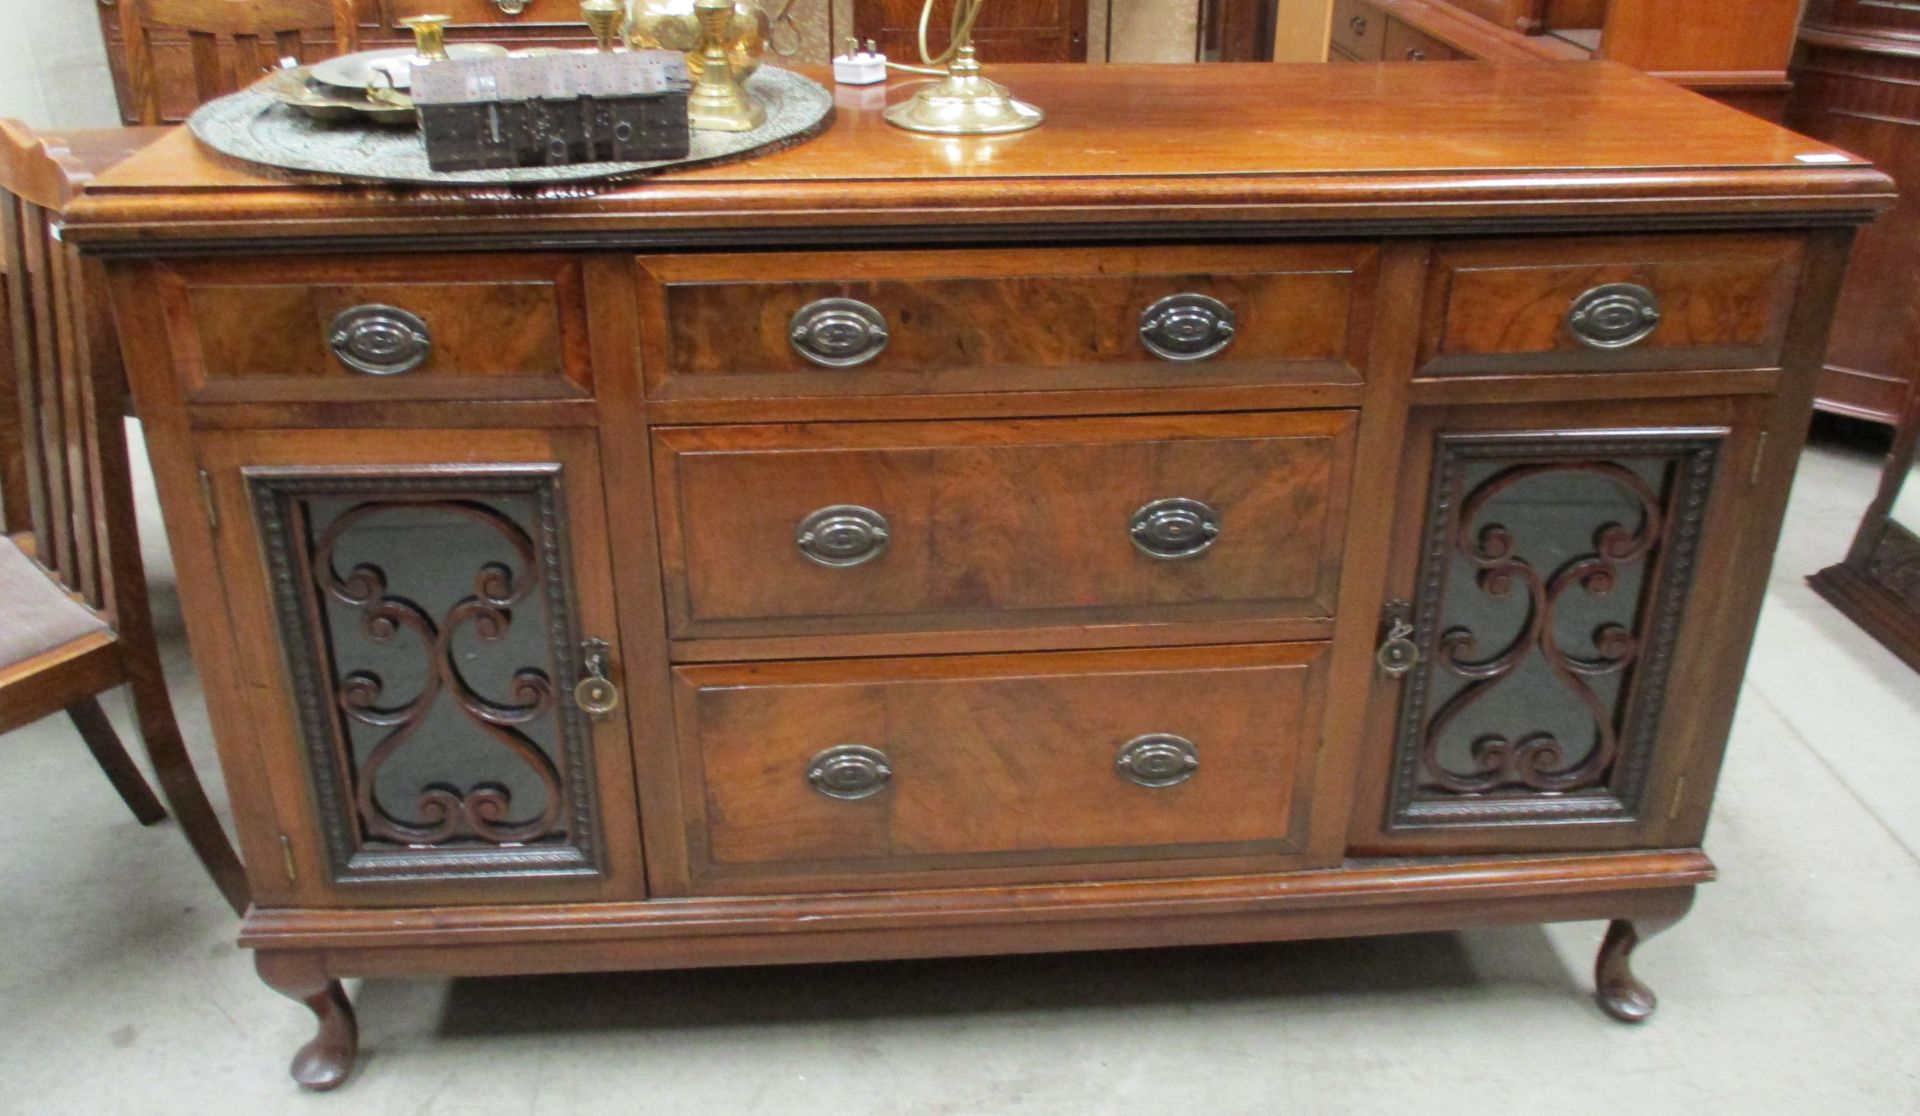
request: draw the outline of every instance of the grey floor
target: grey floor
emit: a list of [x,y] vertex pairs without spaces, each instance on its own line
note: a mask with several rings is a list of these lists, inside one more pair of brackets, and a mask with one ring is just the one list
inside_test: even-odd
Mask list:
[[[1685,922],[1641,951],[1639,968],[1664,1001],[1651,1023],[1631,1029],[1603,1019],[1587,998],[1597,923],[1340,942],[1055,957],[460,982],[369,982],[355,990],[364,1030],[360,1072],[341,1094],[301,1097],[283,1074],[287,1056],[310,1033],[307,1013],[265,990],[232,940],[235,927],[171,826],[143,832],[130,820],[63,721],[47,721],[5,739],[0,783],[0,1111],[7,1113],[564,1113],[1208,1113],[1371,1112],[1920,1113],[1920,777],[1920,679],[1806,590],[1801,577],[1840,556],[1873,487],[1878,462],[1858,448],[1818,443],[1804,459],[1707,846],[1723,871]],[[166,594],[161,620],[186,730],[204,745],[206,720]],[[164,584],[170,575],[148,510],[149,561]]]

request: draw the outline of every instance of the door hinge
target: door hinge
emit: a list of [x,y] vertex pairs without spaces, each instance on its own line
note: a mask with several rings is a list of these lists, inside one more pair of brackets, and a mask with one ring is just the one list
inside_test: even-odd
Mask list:
[[297,868],[291,842],[289,836],[283,833],[278,836],[282,845],[284,865],[288,880],[290,884],[297,884],[298,880]]
[[205,511],[210,530],[217,531],[219,527],[219,519],[218,508],[215,498],[211,474],[205,469],[199,469],[198,478]]
[[1683,800],[1687,780],[1683,775],[1675,784],[1667,819],[1670,822],[1676,819],[1680,811]]
[[1755,485],[1759,482],[1766,455],[1766,451],[1770,431],[1761,431],[1758,435],[1753,459],[1749,477],[1749,486]]

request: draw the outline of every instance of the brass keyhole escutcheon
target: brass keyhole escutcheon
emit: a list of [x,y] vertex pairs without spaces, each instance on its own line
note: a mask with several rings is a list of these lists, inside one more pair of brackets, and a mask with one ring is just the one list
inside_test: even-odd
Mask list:
[[574,688],[573,695],[577,707],[590,716],[600,718],[609,715],[619,707],[621,698],[619,690],[609,678],[609,648],[605,641],[594,639],[583,642],[583,670],[585,675]]
[[1420,660],[1418,645],[1411,639],[1416,629],[1411,621],[1412,606],[1408,601],[1397,599],[1389,602],[1386,608],[1386,635],[1376,654],[1376,660],[1381,672],[1390,677],[1399,678],[1413,670]]

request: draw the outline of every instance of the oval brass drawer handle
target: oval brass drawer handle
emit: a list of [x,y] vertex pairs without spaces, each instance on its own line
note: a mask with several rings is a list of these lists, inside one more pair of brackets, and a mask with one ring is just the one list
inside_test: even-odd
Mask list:
[[349,368],[368,375],[387,376],[403,374],[420,366],[432,353],[432,338],[426,322],[411,312],[385,304],[365,304],[345,310],[335,317],[329,330],[329,344],[336,357]]
[[1129,522],[1129,536],[1137,549],[1156,559],[1175,560],[1197,556],[1213,545],[1221,530],[1220,515],[1214,508],[1202,501],[1184,498],[1167,498],[1153,501],[1136,510]]
[[1176,361],[1194,361],[1208,358],[1225,349],[1235,336],[1236,318],[1232,309],[1217,299],[1199,293],[1183,293],[1162,298],[1148,307],[1141,315],[1139,331],[1142,342],[1149,351],[1164,359]]
[[870,561],[883,553],[890,539],[888,522],[882,514],[872,509],[856,505],[833,505],[816,510],[803,519],[796,530],[796,544],[804,556],[819,564],[834,567],[851,567]]
[[1138,785],[1153,788],[1169,787],[1186,781],[1196,774],[1199,764],[1196,746],[1188,739],[1173,734],[1158,733],[1140,736],[1123,745],[1116,759],[1116,769],[1121,776]]
[[1578,342],[1588,347],[1605,350],[1623,349],[1639,343],[1655,331],[1661,319],[1658,295],[1646,287],[1630,283],[1610,283],[1589,289],[1573,301],[1566,319],[1570,332]]
[[809,785],[820,794],[841,800],[858,800],[877,794],[888,785],[892,774],[890,762],[881,750],[867,746],[849,744],[828,748],[815,755],[809,762],[806,775]]
[[890,337],[884,315],[877,308],[859,300],[844,298],[826,298],[809,303],[794,314],[789,325],[789,340],[795,351],[808,361],[828,367],[851,367],[871,361],[887,346]]

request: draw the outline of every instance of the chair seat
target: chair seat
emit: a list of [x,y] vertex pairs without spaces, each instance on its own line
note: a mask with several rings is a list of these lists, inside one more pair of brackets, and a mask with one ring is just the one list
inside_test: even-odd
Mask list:
[[48,572],[10,540],[0,537],[0,669],[58,648],[85,636],[109,630],[108,625],[92,610],[72,599]]

